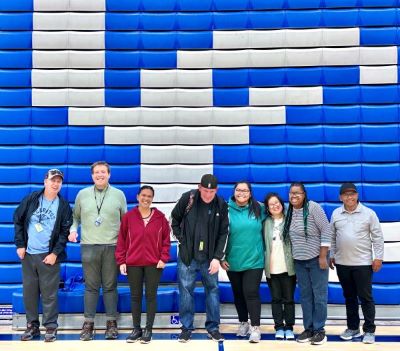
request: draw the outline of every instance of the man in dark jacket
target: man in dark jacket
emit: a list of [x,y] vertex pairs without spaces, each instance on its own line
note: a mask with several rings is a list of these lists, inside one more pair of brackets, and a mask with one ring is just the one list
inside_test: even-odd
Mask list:
[[198,272],[201,274],[206,296],[206,321],[205,325],[209,337],[216,341],[220,341],[224,339],[219,330],[220,315],[219,306],[218,272],[220,267],[220,260],[224,259],[229,227],[227,205],[223,198],[217,196],[217,178],[209,173],[202,177],[197,190],[193,190],[183,194],[171,213],[173,234],[179,242],[178,276],[180,299],[179,306],[180,320],[182,324],[182,331],[178,340],[183,343],[190,340],[191,334],[194,329],[193,323],[194,317],[194,291],[195,283]]
[[69,229],[72,223],[72,212],[68,202],[59,194],[64,177],[62,172],[57,169],[51,169],[46,173],[44,181],[44,189],[36,191],[25,197],[15,211],[14,215],[15,237],[15,244],[17,248],[17,254],[22,261],[23,293],[27,322],[27,327],[21,338],[22,342],[40,337],[38,306],[40,295],[42,300],[43,314],[42,323],[46,330],[44,342],[56,341],[58,312],[58,290],[60,278],[60,262],[66,258],[65,247],[68,240]]

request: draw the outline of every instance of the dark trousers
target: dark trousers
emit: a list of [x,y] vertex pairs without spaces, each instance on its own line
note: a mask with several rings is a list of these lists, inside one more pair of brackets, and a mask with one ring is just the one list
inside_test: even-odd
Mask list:
[[231,283],[234,297],[234,301],[238,316],[240,322],[247,322],[250,315],[251,326],[260,326],[261,304],[259,291],[263,270],[264,269],[252,269],[250,270],[242,271],[238,272],[228,271],[227,274]]
[[343,290],[343,294],[345,298],[347,319],[347,327],[350,329],[355,330],[359,329],[360,324],[359,311],[359,301],[360,301],[364,319],[363,331],[366,332],[374,333],[376,328],[374,321],[375,319],[375,306],[372,294],[372,266],[349,266],[336,264],[337,274]]
[[147,311],[146,328],[148,329],[152,329],[157,309],[157,290],[162,272],[162,269],[159,269],[154,266],[127,266],[128,281],[130,286],[131,296],[131,307],[133,323],[134,328],[140,328],[142,304],[143,286],[143,281],[145,284],[146,310]]
[[296,276],[289,276],[287,272],[280,274],[271,274],[271,278],[267,279],[272,299],[271,303],[272,313],[276,330],[282,329],[293,330],[293,326],[295,323],[295,312],[294,293],[296,285]]
[[48,253],[31,255],[27,253],[22,261],[23,289],[23,296],[27,322],[29,324],[39,326],[39,315],[38,308],[40,295],[42,300],[42,308],[43,312],[42,319],[42,324],[47,328],[57,328],[58,310],[58,290],[60,279],[60,264],[49,265],[42,262]]

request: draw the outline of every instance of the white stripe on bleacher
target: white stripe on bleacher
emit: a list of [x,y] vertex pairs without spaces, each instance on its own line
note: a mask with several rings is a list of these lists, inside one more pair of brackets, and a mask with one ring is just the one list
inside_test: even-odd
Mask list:
[[[183,193],[192,189],[197,189],[200,179],[191,184],[155,184],[149,183],[155,190],[154,203],[168,203],[168,207],[172,210],[172,209]],[[171,213],[166,213],[167,217]]]
[[63,69],[68,68],[91,69],[101,69],[105,67],[105,51],[83,51],[65,50],[49,51],[33,50],[32,53],[33,68],[40,68],[44,69],[49,68],[58,68]]
[[173,69],[169,70],[140,70],[140,84],[141,88],[163,88],[161,87],[169,88],[173,87],[180,88],[209,88],[213,86],[212,79],[212,70],[178,70]]
[[366,66],[360,66],[360,84],[397,84],[398,80],[398,68],[396,64],[391,66],[372,66],[374,67]]
[[142,164],[213,164],[213,145],[199,146],[180,146],[176,145],[168,146],[154,146],[142,145],[140,149],[141,154],[140,159]]
[[150,165],[142,164],[140,170],[140,176],[141,182],[146,183],[170,184],[171,183],[194,183],[198,182],[201,178],[203,174],[208,174],[213,172],[213,164],[203,165],[178,165],[174,164],[170,165]]
[[104,50],[105,48],[104,31],[92,31],[88,32],[84,31],[56,31],[52,32],[46,31],[32,31],[32,48],[35,50],[76,50]]
[[213,49],[240,49],[255,48],[259,49],[268,48],[296,48],[319,47],[327,47],[338,46],[343,47],[360,45],[360,33],[359,28],[319,28],[315,29],[291,29],[269,30],[226,31],[213,31]]
[[51,70],[33,69],[31,73],[32,87],[35,88],[60,88],[64,87],[79,88],[104,88],[104,70],[81,70],[71,69]]
[[35,12],[33,15],[33,31],[44,30],[67,30],[105,30],[105,16],[103,12],[97,13],[74,13],[70,12],[56,13],[52,13]]
[[138,125],[149,126],[157,125],[164,126],[200,126],[253,125],[261,125],[286,124],[286,115],[284,106],[274,106],[272,107],[234,107],[230,108],[220,107],[201,107],[197,108],[179,107],[155,108],[148,107],[128,108],[112,108],[108,107],[90,108],[79,108],[73,107],[69,108],[69,125],[83,125],[134,126]]
[[82,11],[93,12],[106,11],[106,0],[52,0],[34,0],[33,3],[35,12],[41,12],[39,11],[48,12],[74,11],[78,12]]
[[400,262],[400,242],[393,242],[391,243],[385,243],[384,248],[384,261],[387,262]]
[[250,105],[267,106],[294,105],[316,105],[323,104],[323,89],[320,85],[319,87],[290,87],[268,88],[249,88],[249,101]]
[[195,128],[191,127],[110,127],[105,126],[105,144],[116,144],[120,145],[127,144],[135,145],[139,144],[168,145],[198,145],[221,144],[249,144],[249,126],[237,127],[199,127]]
[[213,106],[213,89],[146,89],[142,88],[140,91],[141,95],[141,106],[158,106],[162,107],[169,106],[186,106],[191,107],[199,106],[197,107]]
[[214,68],[248,68],[291,67],[326,66],[367,65],[393,65],[397,64],[397,46],[388,46],[386,47],[356,47],[334,48],[291,49],[274,49],[256,50],[252,49],[234,50],[222,50],[188,51],[178,50],[177,55],[177,67],[186,69],[191,68],[201,69]]
[[32,89],[32,106],[104,106],[104,89],[70,89]]
[[388,223],[381,223],[382,228],[384,235],[385,242],[393,242],[397,241],[400,242],[400,222],[390,222]]

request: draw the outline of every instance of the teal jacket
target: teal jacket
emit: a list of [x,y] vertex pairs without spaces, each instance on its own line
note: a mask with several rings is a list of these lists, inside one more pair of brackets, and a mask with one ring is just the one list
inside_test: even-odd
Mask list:
[[230,229],[227,246],[225,259],[230,265],[229,271],[242,271],[250,269],[260,269],[264,268],[264,247],[262,233],[262,224],[265,217],[263,205],[262,205],[260,218],[256,219],[254,215],[249,218],[249,206],[240,207],[231,198],[228,203],[229,223],[229,229]]
[[[264,234],[265,250],[265,274],[268,279],[271,275],[270,270],[270,258],[272,247],[272,240],[274,221],[272,217],[268,216],[264,222],[264,226],[263,230]],[[286,243],[283,241],[283,248],[285,259],[289,277],[295,275],[294,263],[292,255],[291,246],[290,242]],[[283,240],[282,235],[282,230],[279,237]],[[283,230],[283,224],[282,227]]]

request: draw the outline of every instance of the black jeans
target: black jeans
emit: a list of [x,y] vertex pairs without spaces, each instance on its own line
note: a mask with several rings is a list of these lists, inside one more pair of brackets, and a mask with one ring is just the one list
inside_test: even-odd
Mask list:
[[131,307],[133,323],[134,328],[140,328],[142,304],[143,286],[143,281],[145,284],[146,308],[147,313],[146,328],[152,329],[157,309],[157,290],[162,272],[162,269],[159,269],[154,266],[127,266],[128,281],[130,286],[131,294]]
[[337,274],[343,290],[343,294],[345,298],[347,321],[347,327],[350,329],[355,330],[359,329],[360,324],[359,309],[359,301],[360,301],[364,319],[363,331],[366,332],[374,333],[376,328],[374,321],[375,319],[375,306],[372,294],[372,265],[362,266],[349,266],[336,264]]
[[238,316],[240,322],[247,322],[250,315],[251,326],[260,326],[261,302],[259,292],[263,269],[252,269],[250,270],[242,271],[238,272],[228,271],[227,274],[231,283],[234,297],[234,301]]
[[271,274],[271,278],[267,279],[272,299],[271,302],[272,313],[274,321],[274,326],[275,330],[285,329],[288,330],[293,330],[293,326],[295,323],[295,312],[294,293],[296,285],[296,276],[289,276],[287,272],[280,274]]

